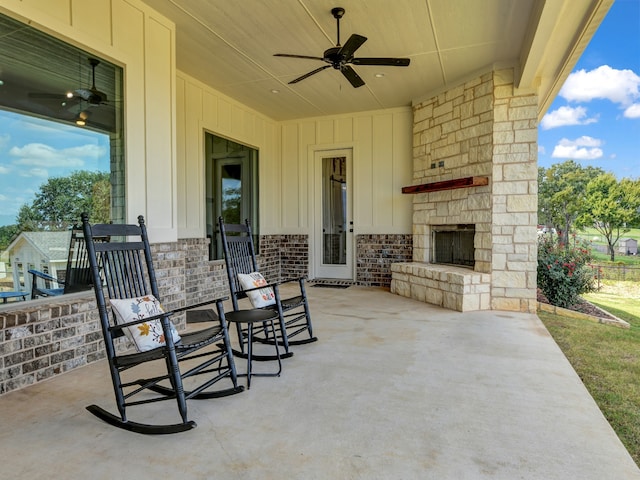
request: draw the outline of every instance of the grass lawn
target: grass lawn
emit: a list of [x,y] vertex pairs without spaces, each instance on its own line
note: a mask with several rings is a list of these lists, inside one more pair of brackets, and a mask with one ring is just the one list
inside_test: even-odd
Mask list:
[[640,465],[640,284],[631,282],[609,282],[602,291],[585,295],[588,300],[630,323],[631,329],[624,329],[592,322],[564,317],[539,311],[539,316],[578,374],[600,408],[639,467]]
[[592,253],[594,259],[594,263],[604,265],[612,264],[613,265],[617,265],[624,264],[624,265],[640,267],[640,255],[630,255],[630,256],[618,254],[615,255],[615,261],[611,263],[609,254],[598,252],[594,250]]
[[636,282],[622,282],[604,281],[602,288],[598,291],[583,295],[583,298],[624,320],[628,321],[633,324],[634,319],[638,323],[640,329],[640,283]]

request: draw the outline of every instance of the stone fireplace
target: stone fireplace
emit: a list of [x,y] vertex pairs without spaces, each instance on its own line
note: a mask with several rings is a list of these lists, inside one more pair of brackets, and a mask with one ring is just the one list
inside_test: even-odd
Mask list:
[[519,91],[514,87],[512,70],[501,70],[485,74],[431,98],[414,102],[413,185],[403,188],[403,193],[413,195],[413,262],[392,264],[391,292],[459,311],[495,309],[532,312],[536,310],[537,198],[537,96],[531,91]]
[[432,226],[432,247],[430,257],[432,263],[459,266],[473,268],[475,264],[475,250],[474,246],[475,230],[475,225],[471,224],[459,224],[455,225],[440,225]]

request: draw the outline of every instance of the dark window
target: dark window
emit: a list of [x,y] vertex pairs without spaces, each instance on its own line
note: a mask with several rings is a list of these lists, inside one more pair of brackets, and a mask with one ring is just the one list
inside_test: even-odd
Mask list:
[[259,228],[258,217],[258,150],[212,134],[206,133],[206,203],[207,237],[211,239],[210,248],[210,259],[219,259],[223,258],[221,241],[217,225],[218,217],[222,216],[225,222],[232,224],[242,223],[249,218],[254,236],[254,243],[259,250],[258,237]]

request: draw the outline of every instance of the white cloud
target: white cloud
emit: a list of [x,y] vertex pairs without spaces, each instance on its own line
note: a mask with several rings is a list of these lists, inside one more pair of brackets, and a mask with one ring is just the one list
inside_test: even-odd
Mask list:
[[635,103],[631,105],[624,111],[624,117],[629,118],[635,119],[636,118],[640,118],[640,103]]
[[575,140],[570,140],[563,138],[554,148],[552,155],[553,158],[557,158],[579,160],[594,160],[603,156],[603,152],[601,148],[598,148],[602,145],[602,141],[588,136],[582,136]]
[[538,145],[538,152],[539,154],[544,155],[546,154],[546,150],[544,146],[540,145]]
[[12,171],[10,169],[4,166],[0,165],[0,175],[8,174]]
[[89,144],[77,147],[73,147],[62,149],[56,149],[48,145],[37,143],[31,143],[21,147],[13,147],[9,152],[10,156],[17,157],[16,164],[38,167],[55,168],[53,167],[82,168],[85,164],[86,160],[96,159],[105,154],[104,147]]
[[544,130],[563,126],[576,125],[584,125],[597,122],[597,117],[587,118],[587,109],[584,107],[578,107],[574,108],[567,106],[563,106],[552,112],[545,114],[541,121],[541,125]]
[[9,134],[2,134],[4,135],[0,135],[0,148],[2,148],[9,144],[11,137]]
[[21,171],[20,176],[25,177],[33,177],[48,178],[49,175],[47,170],[43,168],[31,168],[31,169],[23,171]]
[[564,98],[569,101],[586,102],[596,99],[606,99],[623,106],[627,106],[640,97],[640,77],[631,70],[616,70],[605,64],[591,71],[579,70],[570,74],[559,93]]

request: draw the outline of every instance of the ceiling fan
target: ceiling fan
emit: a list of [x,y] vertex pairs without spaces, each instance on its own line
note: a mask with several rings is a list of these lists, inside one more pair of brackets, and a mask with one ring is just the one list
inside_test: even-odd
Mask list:
[[325,69],[332,67],[337,70],[340,70],[354,88],[362,87],[365,83],[350,65],[400,66],[408,66],[411,60],[407,58],[385,58],[379,57],[375,58],[355,58],[354,53],[368,38],[357,34],[352,34],[343,46],[340,45],[340,20],[345,13],[345,9],[340,7],[334,7],[331,12],[337,23],[337,42],[335,47],[330,48],[325,51],[322,57],[288,54],[274,54],[274,56],[296,58],[319,60],[326,62],[328,64],[307,73],[287,83],[294,84],[303,80]]
[[97,89],[95,79],[95,69],[100,63],[99,59],[92,58],[88,58],[88,60],[92,70],[92,86],[88,88],[80,88],[70,91],[65,94],[33,93],[28,94],[30,98],[39,99],[48,99],[61,100],[67,102],[73,100],[83,100],[89,103],[89,106],[95,106],[109,103],[107,94]]
[[90,58],[88,59],[92,69],[92,84],[91,88],[82,88],[76,89],[73,93],[87,102],[92,105],[99,105],[107,102],[108,98],[106,93],[100,91],[96,88],[95,81],[95,71],[96,67],[100,64],[100,61],[94,58]]

